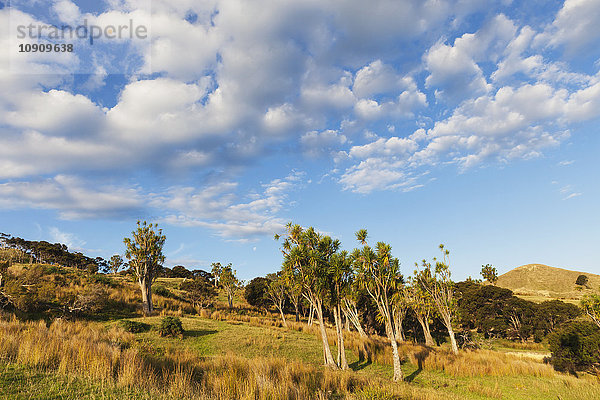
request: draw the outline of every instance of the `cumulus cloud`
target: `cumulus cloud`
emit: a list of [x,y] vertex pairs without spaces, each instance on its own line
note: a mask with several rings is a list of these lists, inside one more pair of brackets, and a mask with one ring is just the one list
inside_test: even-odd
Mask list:
[[143,206],[143,202],[138,190],[131,188],[126,188],[110,186],[98,187],[90,187],[77,178],[65,175],[58,175],[53,178],[28,182],[18,181],[0,184],[0,207],[9,209],[26,207],[57,210],[62,219],[100,218],[115,218],[139,213]]
[[571,53],[580,51],[591,47],[593,51],[597,50],[597,43],[600,38],[600,26],[597,24],[600,19],[600,3],[596,0],[566,0],[556,16],[552,24],[547,27],[548,28],[535,39],[540,43],[544,43],[554,47],[563,46]]
[[[485,21],[462,24],[471,11],[483,8],[474,2],[376,0],[366,5],[357,0],[273,2],[269,0],[153,1],[152,11],[137,0],[110,0],[106,11],[89,17],[98,24],[118,23],[134,16],[152,26],[150,53],[113,90],[109,58],[93,60],[98,79],[80,85],[65,75],[49,75],[49,71],[66,71],[82,62],[75,54],[39,54],[13,60],[0,53],[0,189],[3,207],[27,206],[58,210],[63,218],[96,218],[161,209],[163,220],[174,224],[206,227],[225,237],[247,237],[274,232],[281,224],[289,193],[302,182],[296,174],[264,184],[253,196],[244,193],[238,180],[254,165],[285,158],[290,149],[300,149],[306,157],[331,157],[342,188],[362,193],[378,190],[411,190],[422,186],[425,174],[434,167],[457,163],[462,171],[489,161],[505,163],[517,158],[532,158],[569,137],[571,125],[600,116],[600,75],[589,68],[575,68],[552,53],[577,43],[596,43],[598,30],[593,27],[597,8],[592,0],[567,1],[547,28],[513,21],[492,6]],[[70,0],[54,1],[54,13],[64,21],[83,17]],[[20,10],[10,16],[24,25],[38,19]],[[216,176],[228,177],[212,185],[192,184]],[[25,77],[10,72],[22,68],[41,73]],[[7,10],[0,10],[0,26],[10,26]],[[169,177],[169,185],[154,180],[156,170]],[[105,184],[92,185],[87,179],[90,173]],[[0,35],[1,44],[11,47],[9,35]]]
[[307,133],[302,136],[300,140],[304,153],[310,157],[316,158],[317,157],[325,156],[331,153],[347,142],[346,136],[334,130],[327,130],[322,132],[312,131]]
[[304,174],[300,172],[294,172],[283,179],[276,179],[262,185],[262,191],[249,196],[248,202],[239,201],[236,192],[238,184],[234,182],[225,182],[208,186],[202,189],[191,187],[174,187],[168,190],[165,194],[158,196],[151,201],[152,206],[160,209],[167,210],[168,214],[161,219],[168,224],[190,227],[203,227],[213,230],[220,236],[227,238],[246,240],[263,235],[271,235],[282,230],[286,221],[276,214],[288,205],[288,193],[302,183]]
[[505,16],[500,14],[474,34],[467,33],[456,39],[453,45],[438,43],[430,48],[424,57],[426,67],[430,73],[425,82],[427,87],[436,90],[436,96],[456,104],[466,98],[483,94],[489,91],[490,87],[478,62],[487,61],[496,61],[504,48],[513,37],[516,30],[515,25]]

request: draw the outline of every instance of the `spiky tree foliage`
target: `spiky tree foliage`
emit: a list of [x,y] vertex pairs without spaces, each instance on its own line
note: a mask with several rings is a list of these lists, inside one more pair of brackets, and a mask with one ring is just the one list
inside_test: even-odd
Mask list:
[[[281,249],[284,256],[283,269],[294,273],[302,284],[302,295],[315,310],[320,327],[320,331],[323,347],[324,364],[333,368],[337,368],[331,352],[327,337],[323,313],[324,303],[328,294],[330,282],[328,278],[328,272],[332,255],[336,253],[340,246],[340,242],[329,237],[318,233],[311,227],[305,230],[299,225],[290,223],[286,224],[286,230]],[[280,239],[277,234],[275,239]]]
[[287,328],[287,323],[285,317],[284,311],[284,307],[286,299],[286,289],[284,279],[278,274],[268,274],[266,279],[269,279],[269,282],[267,290],[267,295],[269,299],[276,307],[280,313],[282,320],[283,326]]
[[224,267],[219,263],[212,263],[212,273],[215,277],[217,286],[223,289],[227,295],[228,303],[228,308],[233,308],[233,298],[236,290],[241,287],[241,282],[236,275],[236,271],[232,269],[232,265],[231,263]]
[[422,328],[425,340],[425,344],[428,346],[434,346],[434,341],[431,332],[429,322],[433,313],[434,305],[430,295],[423,287],[420,283],[424,277],[419,276],[420,271],[415,271],[415,276],[411,280],[411,285],[407,287],[405,293],[408,304],[415,314],[418,321]]
[[295,318],[296,322],[300,322],[300,312],[299,308],[301,301],[302,294],[302,290],[303,286],[298,274],[294,269],[287,269],[283,268],[282,271],[282,277],[287,298],[288,298],[294,307],[295,313]]
[[585,296],[581,301],[581,307],[583,311],[594,323],[600,327],[600,295],[596,294],[592,294],[594,295],[589,295]]
[[391,343],[394,369],[394,381],[398,381],[403,380],[403,374],[401,369],[394,324],[392,305],[392,295],[402,282],[402,278],[399,269],[399,262],[397,258],[392,257],[390,245],[382,242],[378,242],[374,250],[367,245],[367,232],[364,228],[356,232],[356,239],[364,246],[360,249],[355,249],[352,255],[355,267],[358,272],[358,278],[362,286],[377,305],[379,316],[383,321],[385,326],[386,334]]
[[328,273],[331,285],[329,295],[330,305],[333,312],[336,326],[337,342],[337,362],[341,369],[345,370],[349,368],[346,358],[344,348],[344,343],[342,317],[342,302],[345,297],[352,279],[352,261],[347,252],[343,251],[332,255]]
[[405,337],[403,329],[403,322],[405,318],[409,308],[409,303],[407,293],[407,288],[401,286],[392,296],[392,315],[394,323],[394,327],[395,331],[394,333],[397,340],[402,342],[405,341]]
[[125,256],[129,260],[129,264],[133,270],[137,279],[142,293],[143,308],[144,314],[149,314],[153,312],[151,286],[156,278],[158,273],[165,258],[162,253],[162,249],[166,238],[156,224],[137,221],[137,230],[132,232],[132,238],[124,238],[124,242],[126,246]]
[[358,305],[358,300],[363,290],[360,283],[355,274],[351,274],[351,280],[348,284],[348,289],[342,301],[342,310],[347,318],[363,338],[368,336],[362,327],[360,319],[360,315]]
[[498,279],[498,274],[496,268],[494,267],[490,264],[485,264],[487,265],[482,265],[481,271],[480,273],[483,278],[494,286]]
[[419,275],[419,282],[432,298],[438,312],[442,319],[442,321],[446,327],[450,338],[452,350],[454,354],[458,354],[458,348],[453,329],[452,324],[456,311],[456,302],[454,296],[454,284],[451,278],[451,272],[449,266],[449,251],[445,248],[443,244],[439,245],[442,255],[442,259],[438,260],[434,258],[434,266],[425,260],[421,261],[423,269]]

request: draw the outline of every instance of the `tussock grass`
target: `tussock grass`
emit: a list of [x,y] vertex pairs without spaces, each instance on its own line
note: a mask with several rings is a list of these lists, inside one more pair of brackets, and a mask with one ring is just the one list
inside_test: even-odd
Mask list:
[[250,360],[230,354],[209,358],[198,357],[193,351],[183,349],[167,349],[164,355],[150,355],[136,346],[135,336],[116,326],[108,328],[97,323],[56,320],[49,325],[44,322],[21,322],[14,318],[0,320],[0,352],[3,362],[29,366],[41,370],[89,377],[97,381],[125,388],[141,389],[159,397],[176,398],[237,399],[314,399],[359,398],[364,391],[379,388],[387,394],[385,398],[404,399],[440,399],[434,392],[412,387],[406,384],[394,385],[380,379],[347,372],[335,371],[281,358],[258,358]]

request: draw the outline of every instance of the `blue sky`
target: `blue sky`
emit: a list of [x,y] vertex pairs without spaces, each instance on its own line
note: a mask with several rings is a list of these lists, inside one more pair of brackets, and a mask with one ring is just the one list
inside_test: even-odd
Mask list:
[[[438,243],[449,247],[454,278],[476,277],[482,264],[492,263],[501,273],[530,262],[600,273],[596,250],[600,239],[599,191],[600,50],[600,0],[535,1],[329,1],[161,0],[51,1],[17,0],[0,3],[0,40],[7,51],[0,55],[0,231],[31,239],[65,242],[71,249],[106,258],[124,251],[122,240],[141,218],[159,223],[166,234],[167,266],[182,264],[190,268],[208,268],[211,262],[233,263],[243,280],[275,271],[282,261],[274,236],[290,220],[339,238],[347,250],[355,247],[354,231],[366,227],[372,240],[390,242],[405,274],[411,274],[415,261],[436,256]],[[130,21],[148,28],[150,35],[142,40],[99,40],[92,46],[76,41],[73,54],[18,54],[14,28],[22,23],[79,25],[85,20],[104,28]]]

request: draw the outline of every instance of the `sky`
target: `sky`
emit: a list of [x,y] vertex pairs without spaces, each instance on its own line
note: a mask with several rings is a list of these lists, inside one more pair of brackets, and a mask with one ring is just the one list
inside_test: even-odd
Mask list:
[[[448,247],[454,279],[478,278],[482,264],[493,264],[501,274],[523,264],[536,263],[600,274],[597,250],[600,242],[600,161],[600,0],[530,1],[270,0],[152,0],[56,1],[18,0],[0,3],[0,106],[0,231],[31,240],[59,242],[93,257],[124,253],[123,238],[130,235],[138,219],[158,223],[166,235],[165,265],[209,269],[212,262],[231,263],[244,280],[276,271],[281,264],[280,243],[272,239],[290,221],[340,239],[345,250],[358,246],[353,233],[366,227],[371,242],[389,242],[405,276],[412,273],[415,262],[437,256],[440,242]],[[146,35],[88,38],[18,37],[19,27],[83,26],[104,28],[121,26],[142,27]],[[37,42],[74,44],[73,52],[19,52],[19,45]]]

